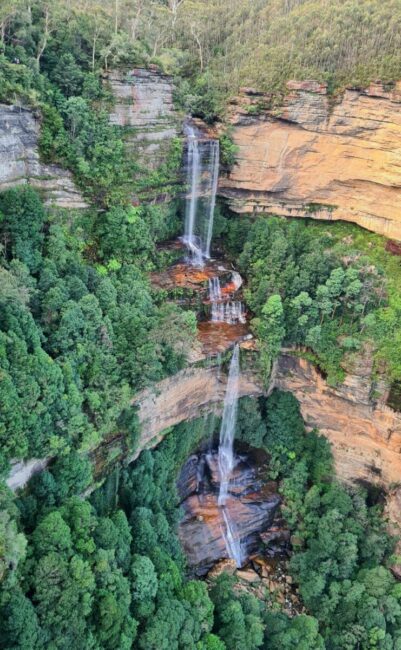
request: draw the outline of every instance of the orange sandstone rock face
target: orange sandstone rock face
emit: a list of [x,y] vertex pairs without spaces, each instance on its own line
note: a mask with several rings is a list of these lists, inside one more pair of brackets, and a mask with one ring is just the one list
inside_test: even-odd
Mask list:
[[[343,384],[335,388],[330,386],[310,362],[284,351],[279,358],[270,387],[292,392],[299,401],[303,417],[308,427],[316,427],[332,444],[338,478],[347,481],[364,481],[381,486],[388,491],[401,481],[401,415],[385,405],[382,400],[372,403],[371,361],[368,354],[350,369]],[[153,446],[159,442],[165,430],[183,421],[197,418],[211,412],[220,413],[226,386],[226,375],[215,368],[193,368],[186,369],[139,394],[135,399],[142,430],[140,449]],[[240,396],[257,396],[264,392],[257,375],[249,369],[241,373]]]
[[231,208],[238,213],[268,212],[289,217],[309,217],[317,219],[350,221],[383,235],[401,240],[401,82],[391,91],[387,91],[377,82],[364,91],[349,89],[335,105],[330,105],[325,86],[314,82],[288,82],[289,94],[280,110],[265,110],[254,116],[249,108],[258,103],[258,97],[249,96],[249,88],[234,104],[230,120],[234,126],[233,137],[238,148],[237,163],[226,178],[220,179],[219,194],[227,199]]
[[[336,472],[339,479],[348,482],[366,482],[383,488],[387,494],[387,512],[392,522],[401,524],[401,415],[385,405],[383,396],[373,403],[372,395],[377,386],[373,386],[371,378],[371,360],[368,353],[347,370],[347,375],[343,384],[335,388],[330,386],[310,362],[285,351],[279,357],[270,387],[292,392],[299,401],[303,417],[308,427],[316,427],[332,444]],[[166,429],[185,420],[191,420],[211,412],[220,413],[226,385],[226,376],[215,368],[194,368],[189,368],[141,393],[135,399],[142,430],[137,456],[142,449],[155,446],[163,437]],[[256,396],[264,393],[258,376],[249,369],[241,374],[240,395]]]
[[[146,389],[137,395],[133,402],[138,408],[138,415],[141,425],[142,432],[136,457],[144,448],[153,447],[163,438],[165,430],[185,420],[190,420],[198,418],[209,413],[221,413],[227,382],[227,376],[216,367],[200,368],[192,367],[181,371],[172,377],[163,380],[151,388]],[[239,382],[239,396],[257,396],[262,394],[263,390],[257,376],[248,371],[242,371]]]
[[[336,388],[330,387],[311,363],[304,359],[288,354],[282,354],[278,362],[274,382],[274,386],[283,390],[291,391],[299,401],[303,417],[308,427],[316,427],[331,442],[337,475],[340,479],[350,482],[366,482],[380,486],[387,490],[401,481],[401,413],[397,413],[380,402],[373,404],[370,399],[371,387],[370,377],[358,368],[358,374],[347,375],[345,383]],[[397,517],[401,522],[401,510]]]

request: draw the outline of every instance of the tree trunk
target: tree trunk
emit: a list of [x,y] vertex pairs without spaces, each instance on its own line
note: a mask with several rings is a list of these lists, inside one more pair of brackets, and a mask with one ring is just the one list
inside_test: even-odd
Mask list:
[[45,12],[45,21],[43,38],[41,46],[39,48],[36,58],[36,65],[39,72],[40,70],[40,61],[43,54],[46,48],[50,32],[50,20],[49,9],[46,5]]
[[203,71],[204,66],[203,57],[203,51],[201,42],[199,37],[196,33],[194,24],[191,27],[191,32],[193,36],[198,47],[200,63],[200,69],[202,73]]
[[93,36],[92,47],[92,61],[91,68],[92,66],[92,71],[94,71],[95,65],[96,48],[97,40],[98,36],[97,31],[96,29]]
[[116,36],[118,32],[119,14],[119,0],[115,0],[115,30],[115,34]]

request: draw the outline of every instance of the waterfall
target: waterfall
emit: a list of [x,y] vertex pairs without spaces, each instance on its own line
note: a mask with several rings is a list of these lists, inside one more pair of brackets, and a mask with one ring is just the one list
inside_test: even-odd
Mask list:
[[[246,316],[243,303],[239,301],[224,301],[221,288],[219,277],[213,277],[209,279],[209,298],[211,305],[211,318],[212,322],[223,322],[231,324],[239,323],[246,324]],[[240,287],[242,283],[242,277],[237,273],[233,275],[233,283],[235,287],[239,286]]]
[[227,302],[212,302],[212,322],[225,322],[230,324],[234,324],[238,322],[242,323],[246,323],[246,317],[244,307],[241,301],[231,301]]
[[219,142],[215,140],[200,140],[192,127],[187,127],[187,180],[189,191],[186,202],[185,229],[183,240],[190,253],[191,261],[195,266],[203,266],[204,259],[210,259],[210,250],[213,231],[213,226],[219,170]]
[[234,456],[233,443],[235,431],[238,401],[239,375],[239,347],[237,343],[234,350],[230,365],[224,404],[218,451],[218,461],[220,476],[220,480],[219,505],[224,506],[228,493],[228,488],[229,482],[234,466]]
[[223,535],[227,551],[230,558],[234,560],[237,567],[240,568],[243,564],[243,555],[242,546],[240,540],[236,538],[236,532],[233,521],[229,518],[227,509],[223,507],[222,511],[225,524],[225,534],[223,531]]
[[201,174],[201,161],[198,140],[193,129],[189,128],[188,138],[187,171],[187,179],[190,190],[190,195],[186,202],[185,231],[184,242],[193,258],[193,262],[197,265],[202,265],[203,261],[201,249],[199,246],[199,241],[195,234],[195,223],[197,212],[199,189]]
[[209,279],[209,297],[210,301],[212,304],[218,301],[222,298],[220,281],[218,277],[213,277]]
[[213,231],[214,215],[218,182],[219,168],[219,140],[210,141],[211,158],[210,156],[210,177],[211,181],[210,194],[210,201],[208,218],[207,223],[206,245],[204,255],[208,260],[210,257],[210,250]]
[[241,566],[241,561],[242,553],[240,540],[236,539],[234,522],[230,519],[229,510],[226,506],[231,476],[235,465],[234,447],[233,446],[237,415],[239,384],[239,374],[240,370],[239,359],[239,347],[237,343],[234,350],[230,365],[226,390],[220,434],[218,453],[218,463],[220,478],[220,487],[218,499],[218,504],[221,508],[225,525],[225,532],[224,537],[227,550],[229,557],[235,560],[237,566]]

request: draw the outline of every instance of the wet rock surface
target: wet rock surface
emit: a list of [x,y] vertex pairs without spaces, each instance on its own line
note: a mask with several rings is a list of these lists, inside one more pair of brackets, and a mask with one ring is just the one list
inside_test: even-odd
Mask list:
[[233,533],[235,541],[240,541],[244,565],[250,556],[262,547],[261,534],[268,531],[278,517],[278,513],[281,500],[277,492],[277,483],[265,480],[266,465],[257,463],[256,458],[246,454],[237,455],[234,469],[225,506],[218,506],[218,497],[220,485],[216,451],[212,450],[195,454],[188,459],[181,472],[178,482],[178,486],[183,514],[179,529],[180,538],[190,566],[196,575],[204,575],[220,560],[228,558],[225,540],[226,530],[223,509],[225,508],[233,525]]
[[172,299],[184,307],[189,307],[198,313],[198,346],[194,349],[190,359],[191,364],[207,357],[214,357],[232,348],[235,344],[252,339],[248,321],[249,317],[242,299],[242,277],[222,259],[208,259],[201,267],[189,263],[185,256],[183,243],[179,240],[167,243],[162,249],[168,254],[178,254],[178,259],[170,266],[162,271],[154,272],[149,276],[153,287],[170,292]]

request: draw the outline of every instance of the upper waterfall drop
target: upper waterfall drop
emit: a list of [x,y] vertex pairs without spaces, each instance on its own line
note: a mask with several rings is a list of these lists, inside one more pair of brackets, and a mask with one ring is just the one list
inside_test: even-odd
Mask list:
[[211,185],[209,211],[207,222],[206,245],[204,255],[208,260],[210,257],[211,243],[213,234],[214,214],[216,203],[216,198],[218,183],[219,169],[220,155],[219,140],[211,140],[210,143],[210,181]]
[[210,258],[210,254],[219,170],[219,141],[200,138],[192,126],[186,126],[187,138],[187,181],[189,189],[186,201],[185,224],[185,231],[183,241],[189,250],[191,262],[196,266],[203,266],[204,260]]

